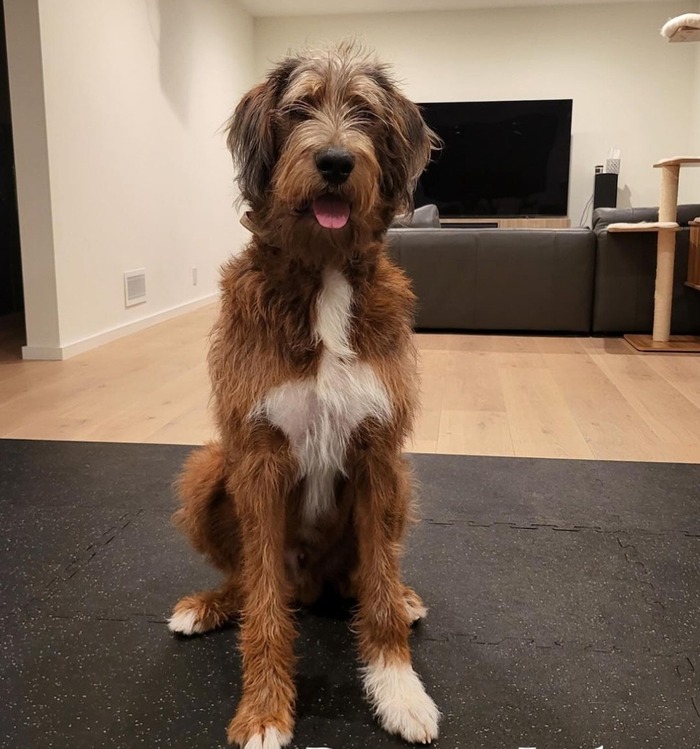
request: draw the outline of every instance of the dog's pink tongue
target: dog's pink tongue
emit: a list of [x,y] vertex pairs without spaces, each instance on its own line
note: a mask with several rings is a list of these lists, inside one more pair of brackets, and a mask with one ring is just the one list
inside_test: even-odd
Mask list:
[[314,199],[312,206],[313,212],[318,222],[322,227],[330,229],[339,229],[345,226],[349,218],[350,212],[350,207],[348,203],[334,196],[324,196]]

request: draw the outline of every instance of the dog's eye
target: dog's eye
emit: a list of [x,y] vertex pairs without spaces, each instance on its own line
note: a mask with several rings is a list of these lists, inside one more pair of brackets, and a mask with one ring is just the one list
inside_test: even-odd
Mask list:
[[306,102],[298,102],[288,107],[286,111],[289,117],[297,121],[304,121],[310,119],[312,115],[312,107]]
[[375,122],[378,118],[376,113],[367,103],[362,103],[354,106],[353,109],[353,116],[362,122],[371,123]]

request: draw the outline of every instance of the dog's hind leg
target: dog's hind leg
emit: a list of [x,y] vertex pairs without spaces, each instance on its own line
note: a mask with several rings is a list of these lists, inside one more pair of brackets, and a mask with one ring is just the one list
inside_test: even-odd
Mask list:
[[406,615],[411,626],[423,619],[427,616],[428,610],[419,595],[410,587],[403,585],[403,598]]
[[210,444],[191,453],[177,482],[177,489],[181,504],[173,520],[185,533],[195,548],[207,556],[214,565],[226,574],[227,578],[223,586],[217,589],[184,597],[176,605],[168,624],[170,631],[188,635],[202,633],[222,626],[236,617],[240,612],[239,576],[240,540],[233,505],[226,491],[226,464],[222,449],[217,444]]
[[183,598],[178,602],[174,608],[172,617],[168,621],[168,628],[173,632],[185,635],[201,634],[221,627],[236,618],[240,612],[240,597],[237,582],[232,579],[219,589],[197,593]]
[[[406,619],[411,627],[421,620],[427,618],[428,610],[421,598],[410,586],[403,585],[402,597]],[[337,582],[338,593],[344,598],[353,599],[357,599],[357,590],[356,585],[350,579],[343,579]]]

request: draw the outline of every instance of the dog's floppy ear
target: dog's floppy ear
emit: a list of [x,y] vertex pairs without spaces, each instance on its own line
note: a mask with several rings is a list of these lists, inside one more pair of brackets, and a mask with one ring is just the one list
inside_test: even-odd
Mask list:
[[277,146],[274,129],[275,121],[274,114],[278,101],[292,74],[301,61],[297,58],[290,57],[278,64],[269,74],[266,80],[253,88],[241,99],[228,123],[227,145],[232,155],[237,172],[236,180],[243,198],[255,210],[262,206],[269,194],[269,188],[275,163],[277,158]]
[[387,115],[384,119],[388,126],[386,162],[384,173],[384,192],[391,198],[397,201],[397,211],[402,212],[410,212],[413,207],[413,196],[418,179],[430,160],[431,151],[439,147],[440,139],[427,127],[417,106],[403,95],[383,71],[378,71],[375,75],[387,97]]
[[269,78],[264,82],[257,85],[244,96],[237,106],[228,124],[227,144],[232,156],[237,172],[236,180],[243,198],[254,210],[263,203],[268,190],[275,161],[275,142],[272,116],[276,102],[276,87],[273,79]]

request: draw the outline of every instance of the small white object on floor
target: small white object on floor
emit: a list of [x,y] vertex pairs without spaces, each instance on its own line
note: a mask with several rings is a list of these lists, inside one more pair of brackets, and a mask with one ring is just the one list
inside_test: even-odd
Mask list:
[[671,42],[683,42],[700,41],[700,13],[687,13],[668,20],[662,28],[660,33]]

